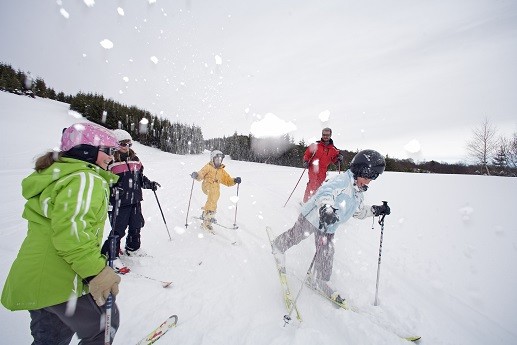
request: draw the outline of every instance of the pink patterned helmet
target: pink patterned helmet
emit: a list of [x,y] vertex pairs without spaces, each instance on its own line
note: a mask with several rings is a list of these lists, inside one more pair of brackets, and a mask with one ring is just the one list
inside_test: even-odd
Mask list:
[[111,147],[118,147],[119,145],[114,133],[109,129],[93,123],[77,123],[64,130],[62,134],[60,150],[64,152],[69,150],[75,146],[83,144],[98,147],[98,146]]

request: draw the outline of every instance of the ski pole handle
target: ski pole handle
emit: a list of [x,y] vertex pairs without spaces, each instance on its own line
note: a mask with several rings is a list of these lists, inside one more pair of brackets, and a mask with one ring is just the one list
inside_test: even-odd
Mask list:
[[[384,225],[384,219],[386,215],[387,214],[383,214],[379,219],[378,223],[381,225]],[[384,207],[385,205],[386,207],[388,206],[388,202],[386,201],[382,201]]]

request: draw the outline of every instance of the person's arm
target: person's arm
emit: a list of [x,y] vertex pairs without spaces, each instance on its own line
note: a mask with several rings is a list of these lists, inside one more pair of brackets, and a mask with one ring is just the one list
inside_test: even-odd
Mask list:
[[332,160],[333,164],[341,164],[343,161],[343,156],[341,152],[341,151],[336,148],[335,149],[335,154]]
[[342,175],[338,175],[330,179],[321,185],[317,191],[315,197],[315,203],[318,208],[322,207],[326,205],[331,206],[336,209],[341,206],[337,204],[336,197],[342,190],[347,188],[349,183],[349,179],[344,177],[343,173]]
[[106,259],[101,255],[99,247],[100,238],[104,230],[104,222],[107,216],[108,206],[106,198],[108,191],[104,180],[98,175],[93,173],[82,171],[58,181],[55,188],[54,195],[49,206],[49,212],[52,212],[47,216],[51,219],[52,235],[51,240],[59,256],[63,258],[80,277],[84,278],[97,275],[106,265]]
[[235,179],[230,176],[224,169],[221,169],[221,175],[220,182],[225,185],[229,187],[232,186],[234,186],[236,183]]
[[303,161],[308,163],[308,165],[311,163],[313,159],[316,154],[318,147],[316,143],[313,143],[309,145],[306,150],[303,157]]
[[208,175],[211,168],[210,164],[206,164],[198,173],[198,175],[197,180],[200,181],[204,180],[207,175]]

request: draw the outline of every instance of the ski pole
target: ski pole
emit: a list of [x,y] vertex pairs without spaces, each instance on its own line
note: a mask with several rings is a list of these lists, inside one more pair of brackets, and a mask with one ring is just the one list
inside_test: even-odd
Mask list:
[[156,200],[160,210],[162,217],[163,220],[171,242],[172,240],[166,221],[159,201],[155,190],[153,190],[153,192],[155,196]]
[[303,170],[301,175],[292,191],[288,198],[283,207],[285,207],[290,199],[292,195],[296,189],[304,173],[307,168],[303,168],[305,169]]
[[[316,248],[316,251],[310,265],[308,269],[305,277],[303,281],[295,299],[292,304],[288,314],[284,316],[284,327],[291,319],[291,315],[295,305],[296,305],[298,299],[307,281],[311,276],[311,272],[313,268],[316,258],[319,252],[322,245],[318,244]],[[325,230],[323,234],[326,234],[327,231],[327,227],[324,223],[324,230]]]
[[240,184],[241,183],[237,184],[237,201],[235,205],[235,212],[234,223],[233,225],[236,230],[237,228],[236,220],[237,216],[237,210],[238,202],[239,190]]
[[[116,248],[117,244],[116,240],[118,236],[116,235],[115,230],[116,220],[118,215],[119,201],[119,189],[115,187],[115,204],[113,208],[111,223],[111,229],[110,234],[108,238],[108,265],[113,269],[114,262],[118,248]],[[106,345],[110,345],[112,340],[111,333],[111,321],[113,302],[113,295],[110,293],[107,298],[105,306],[106,312],[105,322],[104,343]]]
[[292,303],[290,307],[288,315],[284,315],[284,327],[288,324],[291,319],[291,315],[294,309],[294,306],[296,306],[297,301],[304,287],[304,286],[311,275],[311,272],[314,265],[314,263],[318,253],[318,249],[317,249],[312,260],[308,270],[299,290],[295,299]]
[[[378,306],[378,289],[379,285],[380,269],[381,262],[382,246],[383,238],[384,222],[385,214],[383,214],[380,218],[378,223],[381,225],[380,245],[379,248],[378,266],[377,270],[376,287],[374,306]],[[383,201],[383,205],[387,206],[387,201]]]
[[185,226],[187,229],[188,225],[188,218],[189,212],[191,201],[193,189],[194,184],[194,180],[193,178],[192,183],[189,199],[187,211],[186,218]]
[[[296,189],[304,173],[307,168],[304,168],[301,175],[292,191],[283,207],[285,207],[290,199],[292,195]],[[309,166],[311,162],[317,151],[318,150],[315,150],[311,157],[309,161]]]

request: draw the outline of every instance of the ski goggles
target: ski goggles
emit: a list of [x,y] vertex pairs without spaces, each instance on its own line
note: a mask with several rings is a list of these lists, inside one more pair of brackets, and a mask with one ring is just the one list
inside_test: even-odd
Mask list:
[[103,152],[108,155],[112,157],[117,150],[117,148],[113,147],[106,147],[100,146],[99,149],[99,151]]
[[132,145],[132,143],[131,142],[128,142],[124,143],[119,143],[119,146],[122,147],[131,147]]
[[369,167],[366,167],[366,166],[362,168],[361,169],[358,174],[359,177],[362,177],[367,179],[374,180],[380,175],[379,172]]

